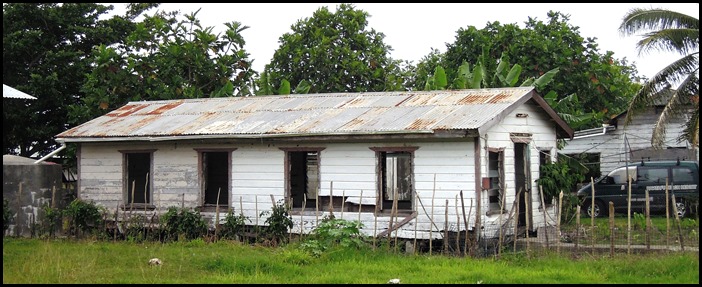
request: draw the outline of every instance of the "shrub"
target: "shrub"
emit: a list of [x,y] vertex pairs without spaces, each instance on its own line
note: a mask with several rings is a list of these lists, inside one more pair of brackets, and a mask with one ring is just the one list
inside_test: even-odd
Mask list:
[[243,236],[243,231],[247,221],[251,222],[251,220],[242,214],[235,215],[231,209],[225,218],[225,222],[221,225],[221,229],[219,234],[220,238],[229,239],[234,239],[238,236]]
[[263,229],[264,232],[263,237],[268,240],[274,247],[284,242],[287,242],[288,236],[288,229],[293,228],[293,223],[292,218],[288,212],[287,206],[280,202],[278,204],[273,206],[271,211],[265,211],[261,212],[260,217],[269,215],[265,221],[267,225]]
[[102,215],[105,211],[93,203],[84,201],[80,199],[74,199],[62,213],[70,218],[69,230],[72,230],[76,232],[80,231],[89,234],[94,232],[102,223]]
[[62,216],[62,212],[57,208],[52,208],[48,203],[43,206],[44,215],[43,228],[43,232],[48,233],[49,237],[53,238],[55,234],[57,228],[60,223],[60,219]]
[[193,240],[201,237],[207,233],[207,224],[198,211],[189,210],[184,208],[180,209],[176,207],[170,207],[167,212],[163,214],[161,218],[162,229],[165,234],[165,240],[167,241],[171,240],[176,241],[182,238],[189,240]]
[[302,249],[311,253],[317,257],[330,248],[335,247],[352,248],[359,249],[367,246],[364,235],[359,231],[363,226],[361,222],[356,220],[352,221],[325,216],[317,227],[313,231],[311,236],[301,244]]
[[126,240],[132,242],[143,242],[146,238],[146,228],[144,223],[146,217],[140,214],[134,214],[129,217],[126,221],[124,227],[124,235]]

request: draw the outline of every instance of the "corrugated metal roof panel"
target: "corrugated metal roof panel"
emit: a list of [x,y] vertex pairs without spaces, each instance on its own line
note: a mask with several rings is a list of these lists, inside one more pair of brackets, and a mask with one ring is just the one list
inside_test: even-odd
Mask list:
[[391,133],[459,129],[476,130],[522,98],[530,95],[533,87],[468,90],[400,92],[345,93],[333,93],[298,95],[218,98],[132,102],[116,110],[60,134],[57,138],[134,137],[200,135],[216,135],[254,138],[269,135],[354,134]]

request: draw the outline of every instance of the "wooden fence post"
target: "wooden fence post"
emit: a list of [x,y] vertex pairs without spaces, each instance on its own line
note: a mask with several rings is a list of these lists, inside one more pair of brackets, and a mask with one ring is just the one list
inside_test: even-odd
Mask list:
[[547,227],[548,227],[546,211],[546,207],[542,187],[540,184],[539,188],[540,192],[540,196],[542,209],[542,213],[544,221],[544,228],[546,243],[546,248],[550,250],[550,245],[549,240]]
[[361,190],[360,193],[359,201],[358,212],[358,221],[361,222],[361,214],[362,208],[363,190]]
[[665,196],[666,217],[666,248],[667,250],[670,245],[670,220],[669,201],[670,203],[669,196],[669,192],[668,179],[666,176]]
[[671,195],[671,198],[673,207],[678,229],[678,236],[680,243],[681,251],[684,251],[684,239],[682,234],[680,218],[678,212],[678,211],[676,200],[674,191]]
[[563,191],[561,190],[559,194],[558,206],[557,223],[557,236],[559,236],[559,240],[557,240],[557,253],[560,254],[561,240],[560,242],[561,230],[561,225],[560,227],[561,221],[562,211],[563,195]]
[[444,248],[443,247],[444,253],[444,254],[448,254],[448,243],[449,245],[448,236],[448,205],[449,201],[447,198],[445,201],[445,214],[444,233],[444,238],[443,242]]
[[609,217],[610,237],[610,257],[614,257],[614,253],[615,231],[614,210],[614,204],[611,200],[609,203]]
[[525,191],[524,195],[525,205],[525,228],[526,248],[526,253],[528,256],[530,247],[529,236],[530,219],[531,203],[529,200],[529,193]]
[[513,235],[514,239],[513,246],[513,250],[516,254],[517,248],[518,227],[519,219],[519,205],[521,193],[522,192],[522,188],[521,186],[515,197],[515,201],[514,204],[516,207],[515,211],[514,224],[514,231]]
[[434,202],[436,187],[435,189],[436,183],[436,174],[434,174],[434,184],[432,194],[431,206],[431,210],[430,221],[431,219],[429,242],[429,254],[431,257],[432,253],[433,232],[434,222]]
[[465,209],[463,194],[463,190],[460,190],[459,194],[461,199],[462,213],[463,219],[465,226],[465,232],[464,249],[463,254],[465,257],[468,251],[469,233],[469,223],[468,223],[466,214]]
[[460,228],[460,224],[461,224],[459,211],[458,206],[458,195],[456,195],[455,198],[455,209],[457,221],[456,239],[455,241],[457,253],[460,257],[460,233],[461,235]]
[[650,205],[649,192],[647,188],[645,191],[646,202],[645,200],[645,221],[646,219],[645,226],[645,237],[646,251],[650,250]]
[[215,228],[214,233],[214,237],[213,241],[216,242],[217,240],[218,233],[219,229],[219,202],[221,191],[221,187],[218,188],[218,189],[216,205],[215,206],[215,220],[214,224]]
[[[591,221],[590,241],[591,243],[591,253],[594,254],[595,248],[595,206],[595,191],[594,180],[592,176],[591,179],[591,203],[590,207]],[[604,213],[604,210],[599,211]]]
[[627,254],[631,254],[631,231],[632,233],[631,226],[631,178],[632,177],[627,174],[628,187],[627,196]]

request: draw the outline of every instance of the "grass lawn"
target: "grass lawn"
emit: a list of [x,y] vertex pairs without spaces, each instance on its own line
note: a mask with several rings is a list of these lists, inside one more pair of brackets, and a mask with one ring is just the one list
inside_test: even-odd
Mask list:
[[[348,284],[383,284],[394,278],[399,278],[402,284],[477,284],[590,284],[613,283],[644,284],[648,283],[685,284],[699,284],[699,252],[679,252],[660,254],[619,254],[612,259],[608,255],[582,256],[576,259],[566,254],[547,254],[536,257],[522,253],[504,253],[501,259],[485,258],[481,259],[438,255],[411,255],[390,253],[382,248],[361,250],[334,248],[327,250],[317,257],[305,252],[295,243],[276,248],[247,245],[234,241],[205,242],[201,240],[170,243],[144,243],[79,240],[58,240],[5,238],[3,242],[3,284],[76,284],[85,284],[206,283]],[[150,267],[148,260],[155,257],[161,259],[164,264]]]

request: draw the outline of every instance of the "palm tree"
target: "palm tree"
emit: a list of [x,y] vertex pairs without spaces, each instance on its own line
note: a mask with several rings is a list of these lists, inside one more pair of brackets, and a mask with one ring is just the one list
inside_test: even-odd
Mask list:
[[[682,54],[681,58],[668,65],[644,83],[643,87],[635,94],[630,103],[625,120],[625,125],[630,122],[634,114],[657,100],[662,100],[666,102],[665,107],[654,126],[651,142],[654,147],[659,148],[663,146],[665,139],[665,126],[673,117],[690,114],[684,132],[677,141],[687,140],[694,146],[698,145],[699,135],[699,20],[688,15],[664,9],[644,9],[636,8],[629,11],[623,18],[619,31],[622,35],[626,36],[643,33],[643,39],[636,44],[639,54],[648,52],[652,50],[676,52]],[[688,110],[690,104],[694,105],[693,110]],[[677,89],[669,89],[679,83]]]

